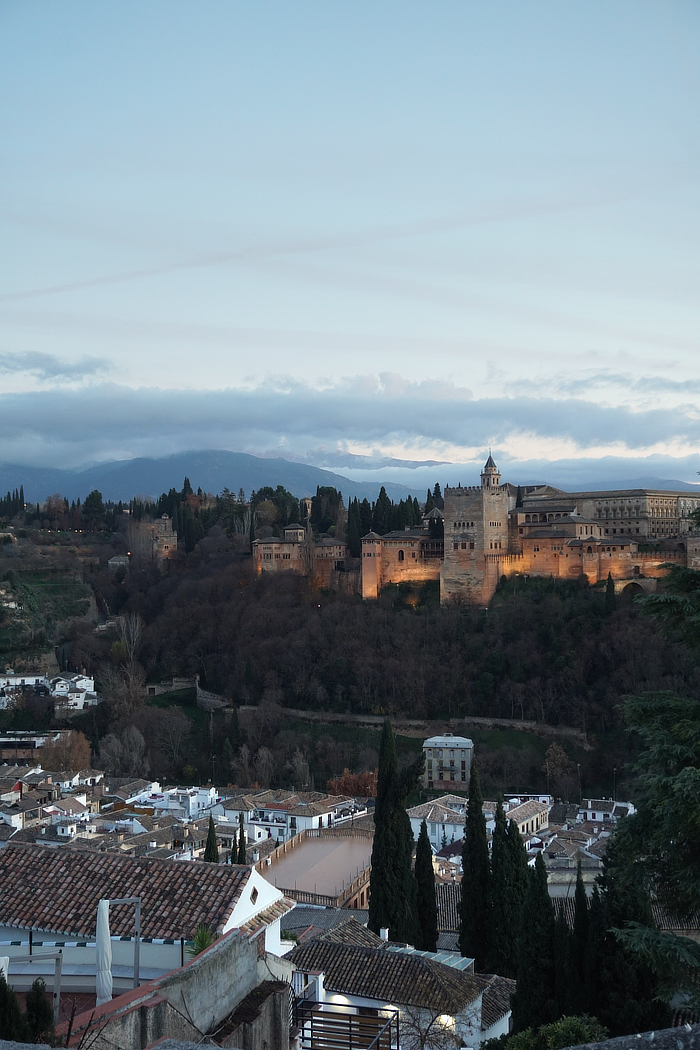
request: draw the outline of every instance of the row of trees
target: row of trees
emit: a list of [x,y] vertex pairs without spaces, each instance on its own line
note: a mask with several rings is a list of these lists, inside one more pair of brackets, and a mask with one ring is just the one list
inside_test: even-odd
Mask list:
[[426,824],[423,820],[416,851],[415,872],[412,868],[414,839],[405,801],[417,785],[423,765],[422,755],[399,771],[394,737],[390,722],[385,720],[380,747],[374,820],[375,827],[371,863],[370,892],[368,927],[378,934],[382,928],[388,929],[390,939],[409,943],[423,950],[435,951],[437,944],[437,926],[434,871]]
[[499,800],[490,857],[476,760],[471,771],[463,850],[460,947],[462,954],[475,959],[475,969],[517,979],[517,990],[513,1002],[514,1031],[551,1023],[564,1016],[588,1014],[594,1016],[615,1036],[670,1024],[668,1007],[655,998],[658,984],[649,966],[616,938],[612,930],[630,922],[652,923],[648,892],[632,892],[619,876],[616,841],[611,842],[603,872],[589,904],[579,867],[577,879],[573,930],[569,929],[563,908],[557,916],[548,889],[546,868],[540,852],[533,868],[528,867],[526,852],[516,824],[508,820]]

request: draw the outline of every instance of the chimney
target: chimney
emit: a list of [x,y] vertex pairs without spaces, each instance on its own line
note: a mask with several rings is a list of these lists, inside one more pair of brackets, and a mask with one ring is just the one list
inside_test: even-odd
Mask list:
[[389,929],[383,926],[380,930],[380,937],[382,941],[388,941],[389,937]]
[[259,859],[259,852],[256,848],[253,852],[252,856],[253,862],[254,864],[258,863]]
[[153,849],[157,848],[157,844],[156,840],[151,840],[149,843],[149,849]]

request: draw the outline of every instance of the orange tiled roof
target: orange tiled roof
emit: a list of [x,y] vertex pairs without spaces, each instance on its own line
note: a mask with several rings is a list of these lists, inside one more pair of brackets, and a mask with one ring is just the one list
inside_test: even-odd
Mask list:
[[[197,926],[205,924],[219,933],[229,918],[249,878],[250,868],[242,866],[137,858],[117,854],[48,849],[37,846],[16,846],[9,843],[0,853],[0,925],[54,932],[70,936],[95,937],[98,902],[100,898],[142,897],[141,933],[145,937],[172,939],[189,937]],[[124,936],[133,933],[133,907],[123,906],[110,908],[110,927],[113,935]]]

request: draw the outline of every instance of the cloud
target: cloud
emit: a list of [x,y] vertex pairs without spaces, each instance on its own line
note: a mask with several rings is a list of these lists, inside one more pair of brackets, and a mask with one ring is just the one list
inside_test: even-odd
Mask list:
[[75,362],[67,362],[54,355],[38,352],[25,352],[23,353],[0,353],[0,374],[7,375],[30,374],[42,380],[56,380],[73,381],[108,372],[111,366],[107,360],[94,357],[84,357]]
[[282,446],[290,457],[314,455],[313,449],[334,450],[326,455],[356,455],[385,461],[468,462],[490,444],[515,459],[651,454],[662,449],[680,456],[700,446],[700,417],[692,405],[686,409],[607,407],[582,398],[519,396],[474,399],[470,390],[449,383],[411,382],[390,372],[375,376],[350,377],[338,383],[310,385],[288,376],[275,376],[258,385],[209,391],[133,389],[111,383],[98,383],[86,388],[44,390],[3,395],[0,399],[0,437],[5,461],[72,466],[89,461],[155,455],[192,449],[223,448],[256,452]]

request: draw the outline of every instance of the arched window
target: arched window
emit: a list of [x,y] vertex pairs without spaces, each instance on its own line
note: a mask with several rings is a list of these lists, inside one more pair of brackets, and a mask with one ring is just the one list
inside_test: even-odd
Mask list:
[[403,550],[399,550],[398,555],[398,560],[399,562],[403,562],[405,557],[404,552]]
[[589,546],[587,548],[587,553],[592,553],[592,548],[593,547]]

